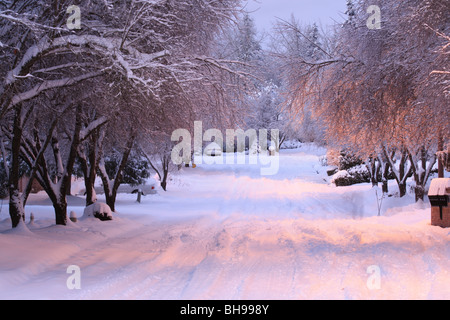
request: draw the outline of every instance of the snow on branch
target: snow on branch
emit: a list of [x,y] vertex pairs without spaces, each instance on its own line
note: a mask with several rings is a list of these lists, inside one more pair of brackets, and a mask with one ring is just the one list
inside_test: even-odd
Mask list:
[[8,10],[4,11],[0,11],[0,19],[5,19],[15,24],[20,24],[25,26],[30,29],[35,31],[40,30],[49,30],[64,31],[64,29],[41,24],[32,21],[27,18],[27,17],[19,15],[16,13],[12,11]]
[[55,66],[41,69],[33,71],[33,74],[47,73],[59,70],[65,70],[63,69],[74,68],[89,67],[92,65],[88,63],[84,63],[72,62],[73,63],[69,63]]
[[81,130],[79,135],[80,137],[80,141],[84,141],[85,140],[90,136],[93,131],[104,125],[108,122],[108,118],[104,116],[90,123],[85,129]]
[[92,78],[97,77],[103,74],[103,71],[96,71],[75,77],[71,77],[55,80],[48,80],[43,82],[29,90],[25,92],[15,95],[12,99],[10,104],[7,109],[9,109],[15,106],[20,103],[27,101],[37,96],[41,93],[48,90],[56,88],[60,88],[70,86],[82,81]]
[[436,74],[441,74],[450,75],[450,71],[433,71],[432,70],[431,75]]
[[[440,50],[441,54],[450,54],[450,52],[446,51],[446,50],[450,48],[450,36],[447,35],[431,27],[427,24],[425,24],[425,27],[431,30],[437,34],[440,37],[446,40],[447,42],[448,43],[444,44]],[[435,70],[431,72],[431,75],[436,75],[434,74],[443,75],[449,75],[450,73],[450,71],[436,70]]]
[[130,46],[126,46],[127,55],[124,50],[120,50],[122,39],[118,38],[106,38],[90,35],[68,35],[51,40],[47,38],[42,39],[39,43],[29,48],[24,55],[21,60],[13,70],[9,71],[5,79],[5,84],[8,85],[14,83],[16,79],[24,75],[24,73],[28,74],[27,69],[31,64],[40,57],[51,53],[68,46],[85,47],[87,52],[95,51],[95,54],[108,58],[114,61],[121,68],[128,79],[135,80],[147,83],[148,81],[135,74],[135,70],[151,67],[153,66],[154,61],[164,57],[170,55],[169,50],[164,50],[150,54],[141,52]]
[[242,62],[227,60],[220,60],[209,57],[203,56],[196,56],[195,60],[204,62],[217,68],[218,69],[225,71],[231,74],[236,75],[242,78],[250,78],[248,77],[256,78],[256,76],[246,72],[233,70],[226,66],[228,64],[236,64],[245,65],[248,67],[249,65]]

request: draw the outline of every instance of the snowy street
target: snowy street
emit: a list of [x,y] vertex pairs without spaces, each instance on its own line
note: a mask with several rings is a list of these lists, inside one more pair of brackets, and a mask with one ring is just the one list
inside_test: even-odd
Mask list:
[[[299,150],[281,151],[279,175],[264,178],[259,175],[259,166],[218,165],[183,168],[182,174],[173,176],[168,193],[160,190],[158,195],[144,197],[141,204],[136,203],[136,195],[119,194],[116,213],[112,222],[103,222],[93,219],[82,219],[65,227],[54,225],[53,211],[47,202],[45,193],[32,196],[26,208],[27,223],[31,211],[37,218],[33,224],[12,230],[5,205],[0,215],[0,299],[287,299],[450,299],[450,230],[430,226],[430,209],[428,203],[414,203],[414,194],[403,198],[388,198],[383,201],[382,217],[378,217],[376,196],[370,184],[338,188],[328,182],[326,170],[319,161],[325,150],[304,146]],[[81,289],[69,290],[67,268],[72,265],[79,266],[81,273]],[[84,206],[83,200],[71,197],[69,210],[82,217]]]
[[[436,0],[312,0],[92,0],[0,0],[0,300],[154,300],[160,306],[164,300],[184,304],[171,309],[178,316],[212,316],[215,309],[197,305],[194,301],[238,301],[234,304],[216,306],[216,316],[271,316],[267,300],[450,300],[450,1]],[[292,314],[306,314],[294,308]]]

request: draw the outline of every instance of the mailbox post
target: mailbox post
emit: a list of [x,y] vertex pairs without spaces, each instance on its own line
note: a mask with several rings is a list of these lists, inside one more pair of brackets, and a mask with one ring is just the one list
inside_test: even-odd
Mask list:
[[137,202],[140,203],[141,203],[141,201],[143,194],[145,197],[145,195],[142,189],[137,189],[133,191],[132,194],[137,194]]
[[450,228],[450,178],[440,178],[436,179],[433,179],[431,183],[430,188],[428,195],[431,205],[431,224],[434,226],[439,226],[445,228]]

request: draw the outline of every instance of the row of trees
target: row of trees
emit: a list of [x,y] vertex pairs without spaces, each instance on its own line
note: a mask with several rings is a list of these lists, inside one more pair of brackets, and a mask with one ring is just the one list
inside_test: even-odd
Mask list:
[[[83,174],[87,192],[86,205],[92,204],[95,198],[94,187],[95,177],[100,176],[104,186],[107,204],[114,210],[118,187],[122,181],[124,171],[131,154],[139,152],[153,161],[152,166],[159,165],[155,158],[167,159],[170,152],[170,134],[177,128],[192,128],[194,121],[200,119],[217,127],[240,116],[237,105],[248,77],[234,62],[214,56],[212,45],[218,34],[238,14],[239,0],[216,1],[212,0],[149,0],[81,0],[76,2],[81,14],[80,29],[67,28],[68,10],[73,1],[61,0],[41,1],[15,0],[1,0],[0,5],[0,77],[3,81],[0,86],[0,115],[2,158],[8,181],[10,214],[13,228],[24,219],[24,209],[30,192],[33,179],[37,179],[53,203],[56,225],[67,224],[67,200],[74,171],[79,167]],[[22,166],[27,168],[30,182],[23,193],[18,192]],[[166,161],[162,161],[161,177],[164,185],[167,177]],[[106,167],[107,159],[116,158],[115,170]]]
[[[290,40],[290,50],[284,50],[280,55],[284,62],[284,73],[289,85],[291,112],[312,112],[314,118],[320,120],[324,127],[327,141],[330,145],[349,150],[366,160],[373,185],[379,184],[378,176],[382,176],[383,187],[386,192],[388,175],[393,174],[398,184],[401,196],[406,195],[406,181],[410,176],[414,176],[416,200],[424,198],[426,184],[437,160],[437,152],[443,150],[450,140],[450,115],[448,108],[450,95],[448,90],[450,58],[448,54],[448,35],[450,31],[448,20],[450,5],[448,1],[432,0],[428,1],[414,0],[389,0],[377,2],[363,0],[352,1],[348,0],[347,21],[330,36],[315,37],[307,34],[307,30],[292,22],[284,22],[279,25],[286,40],[297,37],[309,43],[310,55],[293,49],[297,42]],[[368,7],[375,4],[381,8],[381,29],[371,29],[367,27]]]

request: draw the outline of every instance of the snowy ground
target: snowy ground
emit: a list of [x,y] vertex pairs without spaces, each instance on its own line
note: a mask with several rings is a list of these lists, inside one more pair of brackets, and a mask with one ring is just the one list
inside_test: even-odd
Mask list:
[[[119,213],[111,223],[87,219],[65,227],[55,226],[53,212],[44,194],[34,195],[26,209],[27,214],[33,212],[36,218],[34,225],[11,231],[5,204],[0,214],[0,299],[322,299],[450,299],[450,230],[430,226],[429,204],[415,204],[412,195],[400,200],[394,197],[383,200],[382,217],[378,217],[376,191],[366,184],[342,188],[337,188],[329,184],[326,169],[319,164],[319,158],[326,151],[306,146],[298,150],[282,151],[278,176],[261,177],[258,166],[219,165],[188,168],[173,180],[168,193],[144,197],[142,204],[135,203],[136,195],[120,195],[117,207]],[[79,266],[81,271],[81,290],[69,290],[66,284],[68,277],[67,268],[72,265]],[[83,199],[71,198],[69,211],[75,211],[81,218],[84,204]]]

